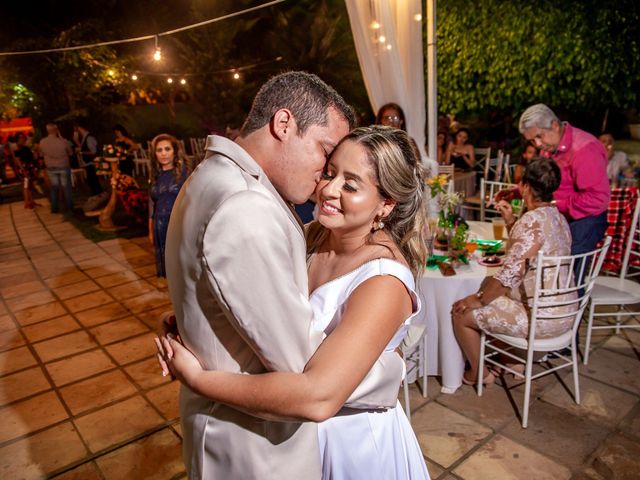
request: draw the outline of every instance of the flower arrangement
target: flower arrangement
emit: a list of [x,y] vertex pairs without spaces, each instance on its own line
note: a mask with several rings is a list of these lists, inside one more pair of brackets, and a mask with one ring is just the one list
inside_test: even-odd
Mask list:
[[102,150],[102,154],[103,156],[114,157],[114,156],[119,157],[125,156],[126,153],[121,147],[112,145],[113,144],[104,144]]
[[448,175],[441,174],[431,178],[426,182],[430,189],[431,193],[431,198],[438,198],[438,204],[440,208],[438,223],[438,233],[436,238],[440,244],[447,244],[450,249],[455,250],[463,250],[465,246],[467,237],[468,226],[466,222],[463,218],[456,214],[457,207],[462,203],[463,198],[461,193],[455,192],[449,192],[447,188],[448,182]]

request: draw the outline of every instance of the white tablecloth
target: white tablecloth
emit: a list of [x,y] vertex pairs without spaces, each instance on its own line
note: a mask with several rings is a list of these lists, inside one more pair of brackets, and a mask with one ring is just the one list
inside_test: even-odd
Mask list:
[[[454,393],[462,384],[462,379],[464,371],[464,358],[453,331],[451,316],[451,309],[454,302],[476,292],[486,276],[493,273],[496,269],[492,268],[488,269],[472,260],[468,267],[458,268],[455,276],[443,277],[439,270],[426,270],[418,283],[418,291],[423,306],[421,317],[415,320],[415,324],[426,324],[427,336],[427,375],[442,375],[442,393]],[[468,222],[472,231],[481,239],[493,239],[491,222]]]

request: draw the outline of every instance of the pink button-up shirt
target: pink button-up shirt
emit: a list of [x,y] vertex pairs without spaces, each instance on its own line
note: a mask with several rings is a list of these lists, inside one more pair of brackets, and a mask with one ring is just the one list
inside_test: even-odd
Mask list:
[[595,216],[607,210],[611,193],[607,175],[608,158],[605,149],[595,136],[564,122],[564,131],[559,144],[552,157],[560,167],[562,176],[561,183],[554,196],[559,211],[571,220],[578,220],[586,217]]

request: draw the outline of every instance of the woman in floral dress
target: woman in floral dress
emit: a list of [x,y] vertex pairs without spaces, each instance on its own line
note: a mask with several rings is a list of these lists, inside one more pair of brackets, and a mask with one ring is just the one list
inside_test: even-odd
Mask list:
[[[524,338],[528,336],[530,304],[535,284],[535,259],[541,249],[547,256],[559,256],[570,255],[571,235],[568,223],[552,202],[552,195],[560,183],[560,169],[552,159],[537,158],[527,165],[520,184],[520,189],[527,212],[516,222],[510,205],[502,199],[496,206],[503,216],[509,232],[509,243],[503,267],[492,277],[488,277],[477,292],[455,303],[453,307],[453,324],[456,337],[470,364],[463,378],[464,383],[471,385],[477,383],[480,345],[480,328],[495,333]],[[548,320],[538,320],[536,331],[536,338],[554,337],[571,330],[573,317]],[[495,376],[484,366],[483,383],[488,384],[494,382]],[[558,301],[577,296],[575,292],[558,297]],[[568,307],[558,307],[558,314]]]

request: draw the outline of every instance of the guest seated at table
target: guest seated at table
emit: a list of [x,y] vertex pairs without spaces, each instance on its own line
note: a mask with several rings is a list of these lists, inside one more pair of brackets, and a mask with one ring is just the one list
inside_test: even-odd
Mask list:
[[125,157],[120,160],[119,166],[119,170],[123,173],[130,176],[133,174],[134,166],[134,151],[140,147],[131,137],[123,125],[116,124],[113,128],[115,136],[115,145],[120,148],[126,153]]
[[534,158],[538,156],[538,151],[536,147],[531,142],[527,142],[521,154],[520,162],[515,166],[514,177],[514,183],[520,183],[525,168]]
[[626,153],[615,149],[615,141],[613,136],[609,133],[605,133],[599,136],[600,141],[606,149],[608,159],[607,170],[607,176],[612,187],[617,187],[622,179],[620,178],[623,174],[623,171],[629,167],[629,162]]
[[[469,362],[470,368],[464,373],[463,382],[470,385],[475,384],[478,376],[480,341],[480,327],[491,332],[523,338],[527,337],[529,325],[528,311],[530,307],[527,300],[532,297],[535,281],[535,271],[532,266],[539,251],[544,251],[546,255],[557,256],[570,255],[571,235],[567,221],[552,202],[554,192],[560,185],[560,167],[551,159],[536,158],[525,169],[520,186],[526,211],[517,222],[507,201],[500,201],[497,207],[501,213],[510,232],[506,256],[502,268],[493,276],[486,279],[478,292],[462,299],[453,305],[452,316],[455,335]],[[572,317],[551,320],[538,320],[536,338],[545,338],[557,336],[572,329]],[[494,373],[485,368],[483,375],[483,384],[491,384],[495,379]],[[558,297],[559,301],[568,297]],[[568,294],[575,297],[575,293]]]
[[449,137],[447,132],[443,130],[439,130],[437,134],[437,145],[436,149],[437,153],[437,162],[440,166],[445,164],[447,148],[449,143]]
[[470,133],[468,129],[464,128],[459,128],[456,133],[452,142],[447,147],[445,158],[445,165],[453,164],[455,168],[466,171],[470,171],[475,166],[475,157],[474,146],[468,142],[470,137]]

